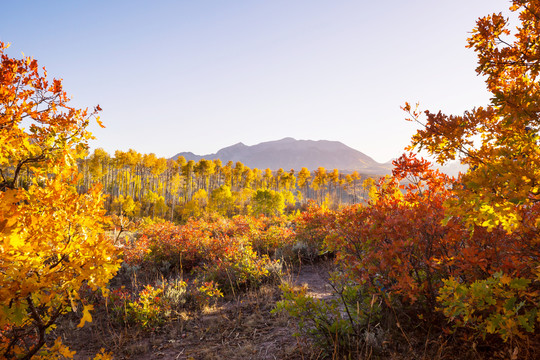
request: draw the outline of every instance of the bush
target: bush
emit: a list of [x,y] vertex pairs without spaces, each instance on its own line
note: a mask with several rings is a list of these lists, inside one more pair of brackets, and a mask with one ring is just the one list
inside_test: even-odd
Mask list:
[[150,285],[146,285],[142,291],[138,293],[138,298],[134,301],[128,301],[126,309],[127,323],[135,323],[145,330],[152,330],[162,325],[165,320],[165,308],[168,304],[162,299],[163,292],[163,288],[155,288]]
[[[531,247],[527,239],[534,235],[521,232],[509,234],[500,227],[489,229],[465,224],[459,217],[446,218],[444,203],[452,196],[450,179],[429,168],[429,163],[409,155],[397,160],[393,178],[379,183],[378,196],[366,207],[348,207],[338,213],[328,243],[337,253],[338,262],[343,265],[350,278],[360,283],[364,282],[370,292],[384,298],[388,307],[396,312],[395,319],[409,319],[410,325],[417,329],[422,327],[441,334],[449,331],[447,323],[467,339],[482,342],[488,334],[496,334],[503,343],[511,338],[514,344],[519,340],[523,346],[537,334],[539,298],[537,274],[534,267],[539,257],[538,248]],[[399,183],[408,178],[409,184],[402,194]],[[487,341],[493,343],[497,338],[490,337]]]
[[270,260],[267,255],[258,256],[253,250],[250,245],[237,245],[229,247],[220,256],[216,256],[214,260],[203,266],[202,275],[206,280],[211,280],[217,282],[224,291],[228,293],[233,293],[237,290],[245,290],[249,288],[258,288],[262,283],[278,279],[279,273],[269,271],[269,269],[280,271],[279,260]]
[[[185,272],[194,273],[202,281],[213,281],[227,293],[258,286],[274,279],[278,276],[279,262],[271,260],[266,254],[261,255],[253,250],[252,243],[256,238],[255,242],[259,248],[271,249],[279,244],[279,240],[267,232],[264,218],[235,217],[233,220],[214,215],[201,219],[188,221],[185,225],[177,226],[171,223],[164,223],[151,225],[145,228],[142,235],[135,243],[133,248],[126,250],[126,261],[132,268],[136,266],[145,271],[156,272],[165,277]],[[274,231],[281,232],[273,227],[269,227]],[[283,234],[291,234],[284,230]]]
[[335,276],[333,280],[333,286],[336,293],[336,297],[324,300],[314,298],[308,295],[306,287],[298,288],[293,288],[286,284],[281,286],[283,293],[282,300],[277,303],[273,312],[284,312],[298,320],[298,331],[294,336],[308,336],[328,356],[335,358],[348,358],[357,357],[363,354],[371,354],[374,349],[378,351],[382,347],[381,330],[378,324],[380,313],[380,302],[377,297],[365,293],[362,286],[345,280],[342,276]]
[[472,283],[461,283],[452,278],[445,280],[438,299],[441,305],[441,310],[448,318],[453,319],[453,324],[455,328],[463,327],[471,329],[474,336],[479,336],[485,340],[487,334],[495,334],[501,337],[504,342],[518,338],[523,337],[525,333],[534,333],[539,314],[538,293],[528,278],[513,278],[501,272],[497,272],[487,279],[477,280]]
[[336,213],[324,206],[319,206],[313,202],[310,202],[306,210],[298,215],[295,220],[296,243],[292,248],[302,259],[314,261],[318,259],[320,255],[327,253],[331,247],[327,246],[327,242],[333,231],[333,224]]

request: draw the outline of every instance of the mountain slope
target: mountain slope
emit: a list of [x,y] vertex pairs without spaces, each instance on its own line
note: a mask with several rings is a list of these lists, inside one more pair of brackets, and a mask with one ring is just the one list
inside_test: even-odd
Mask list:
[[314,170],[321,166],[327,169],[337,169],[341,171],[356,171],[367,174],[388,174],[391,170],[391,165],[381,164],[361,152],[347,146],[340,142],[323,140],[316,141],[310,140],[296,140],[292,138],[285,138],[280,140],[265,142],[251,146],[240,143],[221,149],[217,153],[200,156],[189,152],[185,152],[175,155],[173,159],[183,156],[187,160],[198,161],[203,158],[209,160],[220,159],[224,164],[230,161],[235,162],[239,161],[251,168],[270,169],[275,170],[281,168],[287,171],[291,169],[299,170],[303,167]]

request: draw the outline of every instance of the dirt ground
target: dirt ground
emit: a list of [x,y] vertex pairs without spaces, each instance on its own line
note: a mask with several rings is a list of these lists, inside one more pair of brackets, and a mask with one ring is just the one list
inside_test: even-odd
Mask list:
[[[113,353],[115,359],[131,359],[135,360],[152,359],[174,360],[215,359],[262,359],[317,359],[322,357],[307,340],[293,336],[296,329],[294,321],[282,314],[274,314],[270,312],[280,298],[280,290],[275,286],[267,286],[258,290],[247,293],[210,308],[195,316],[187,314],[183,317],[151,333],[146,333],[134,328],[112,328],[110,322],[96,318],[82,329],[78,329],[74,321],[62,335],[64,342],[77,352],[76,359],[91,359],[102,347]],[[290,271],[283,279],[294,286],[307,286],[309,295],[322,299],[331,297],[331,288],[327,281],[330,264],[320,263],[315,265],[304,265]]]

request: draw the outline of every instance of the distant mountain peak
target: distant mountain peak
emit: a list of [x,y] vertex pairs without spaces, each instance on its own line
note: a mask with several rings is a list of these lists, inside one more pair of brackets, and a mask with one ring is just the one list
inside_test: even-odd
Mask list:
[[391,173],[391,166],[378,163],[370,157],[338,141],[320,140],[297,140],[291,137],[286,137],[279,140],[263,142],[252,146],[248,146],[240,142],[219,150],[217,153],[200,156],[185,152],[174,155],[174,159],[183,156],[188,160],[198,161],[203,158],[210,160],[219,159],[224,163],[231,161],[235,162],[239,161],[251,168],[278,170],[278,168],[299,170],[303,167],[313,170],[322,167],[329,169],[337,169],[341,171],[356,171],[367,174],[382,175]]
[[297,140],[291,137],[286,137],[280,140],[277,141],[279,142],[292,142],[297,141]]

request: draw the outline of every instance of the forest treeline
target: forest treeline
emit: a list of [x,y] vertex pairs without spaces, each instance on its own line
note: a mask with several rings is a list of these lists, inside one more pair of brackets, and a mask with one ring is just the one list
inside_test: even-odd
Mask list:
[[[365,203],[376,186],[374,178],[361,175],[356,171],[346,174],[336,169],[328,170],[323,167],[311,171],[304,167],[299,170],[269,169],[250,168],[239,162],[234,163],[230,161],[224,164],[219,159],[213,160],[188,161],[182,156],[175,160],[158,157],[154,154],[141,154],[131,149],[127,152],[116,150],[113,156],[99,148],[78,162],[79,171],[81,175],[78,185],[79,192],[84,193],[95,183],[102,183],[104,193],[108,195],[105,206],[109,213],[122,214],[129,216],[159,218],[175,221],[184,221],[191,217],[197,217],[206,212],[215,212],[224,216],[255,214],[273,215],[300,208],[310,200],[320,204],[324,203],[337,207],[350,204]],[[22,176],[21,181],[27,180]]]

